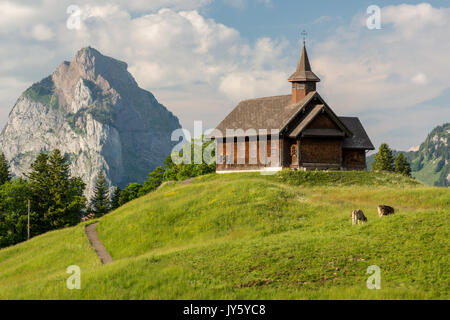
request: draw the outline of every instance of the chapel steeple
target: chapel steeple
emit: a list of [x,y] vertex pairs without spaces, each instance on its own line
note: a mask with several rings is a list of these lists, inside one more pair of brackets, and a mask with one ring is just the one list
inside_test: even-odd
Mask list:
[[306,49],[305,40],[303,40],[303,45],[300,60],[298,64],[296,72],[287,80],[292,83],[292,103],[296,103],[303,99],[309,92],[316,90],[316,83],[321,81],[312,71],[311,67]]

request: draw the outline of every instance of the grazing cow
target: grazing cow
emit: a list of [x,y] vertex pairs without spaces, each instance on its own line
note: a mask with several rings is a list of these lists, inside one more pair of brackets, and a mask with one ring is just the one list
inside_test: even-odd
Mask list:
[[393,209],[392,207],[385,205],[379,205],[378,208],[378,213],[380,218],[381,218],[386,215],[390,215],[395,213],[394,207]]
[[353,210],[351,215],[352,221],[352,225],[358,224],[362,223],[363,225],[366,221],[367,223],[367,219],[362,210]]

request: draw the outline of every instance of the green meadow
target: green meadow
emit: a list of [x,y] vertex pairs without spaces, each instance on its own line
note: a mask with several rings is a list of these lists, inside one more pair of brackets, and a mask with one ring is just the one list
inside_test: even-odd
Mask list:
[[[450,189],[424,186],[411,179],[388,173],[346,172],[294,172],[286,171],[273,176],[250,174],[208,175],[194,179],[190,184],[167,185],[148,195],[133,201],[98,220],[97,230],[102,241],[114,259],[113,263],[103,266],[85,236],[85,223],[75,227],[48,233],[16,246],[0,250],[0,299],[450,299],[450,246],[449,235]],[[66,286],[66,267],[77,264],[81,269],[81,290],[69,290]],[[368,266],[379,265],[381,272],[381,290],[369,290],[366,285]],[[363,209],[369,223],[352,227],[350,216],[352,209]],[[397,214],[379,219],[376,208],[380,203],[394,206]]]

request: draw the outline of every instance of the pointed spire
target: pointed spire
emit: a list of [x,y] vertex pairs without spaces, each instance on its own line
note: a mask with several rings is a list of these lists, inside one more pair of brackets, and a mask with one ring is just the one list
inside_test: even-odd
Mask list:
[[311,71],[311,67],[308,56],[306,50],[305,43],[304,41],[303,46],[300,61],[299,61],[297,69],[298,72],[305,71]]
[[307,81],[316,82],[320,82],[320,79],[312,72],[311,67],[306,49],[305,39],[304,38],[303,43],[303,44],[300,61],[299,61],[296,72],[289,78],[290,83],[291,82],[296,82],[300,81],[304,82]]

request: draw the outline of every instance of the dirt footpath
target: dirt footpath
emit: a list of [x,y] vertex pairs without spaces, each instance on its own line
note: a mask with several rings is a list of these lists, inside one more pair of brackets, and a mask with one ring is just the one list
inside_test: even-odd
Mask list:
[[86,226],[86,233],[89,240],[92,246],[95,250],[101,261],[104,264],[112,263],[113,261],[112,257],[111,256],[101,241],[96,230],[97,223],[95,223]]

